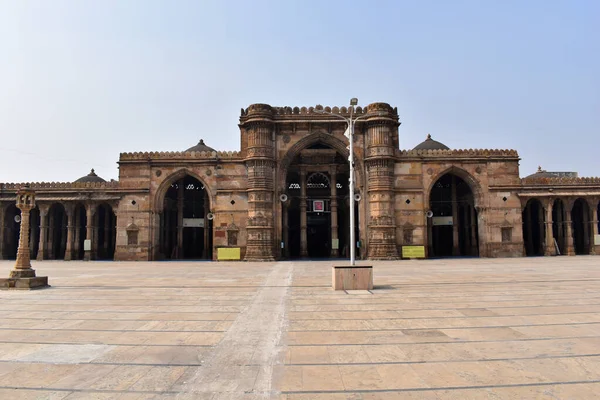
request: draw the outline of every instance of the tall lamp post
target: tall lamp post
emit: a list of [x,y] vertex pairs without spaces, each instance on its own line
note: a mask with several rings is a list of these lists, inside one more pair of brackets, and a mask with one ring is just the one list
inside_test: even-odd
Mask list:
[[350,116],[348,117],[321,110],[314,110],[315,113],[327,114],[343,120],[347,123],[348,138],[350,143],[349,148],[349,158],[348,158],[350,169],[349,187],[350,193],[350,262],[353,267],[355,264],[355,251],[356,247],[355,232],[354,187],[355,180],[354,177],[354,163],[353,144],[354,126],[356,121],[366,117],[366,115],[362,115],[355,118],[353,116],[354,107],[358,104],[358,99],[353,97],[350,101]]

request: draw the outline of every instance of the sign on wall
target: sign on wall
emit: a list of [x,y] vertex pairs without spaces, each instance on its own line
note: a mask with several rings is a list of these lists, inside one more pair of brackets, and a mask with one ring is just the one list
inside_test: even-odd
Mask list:
[[332,239],[332,249],[337,250],[335,249],[339,249],[339,239]]
[[449,226],[453,225],[453,217],[451,216],[435,216],[432,218],[432,222],[433,226]]
[[204,228],[204,218],[183,218],[183,227]]
[[84,251],[91,251],[91,240],[87,239],[85,240],[84,241]]
[[425,258],[425,247],[423,246],[402,246],[402,258]]
[[600,245],[600,235],[594,235],[594,244],[596,245]]
[[237,248],[218,248],[217,251],[217,258],[219,261],[228,260],[240,260],[241,258],[240,248],[239,247]]
[[313,203],[313,211],[316,212],[323,212],[325,211],[324,202],[323,200],[314,200]]

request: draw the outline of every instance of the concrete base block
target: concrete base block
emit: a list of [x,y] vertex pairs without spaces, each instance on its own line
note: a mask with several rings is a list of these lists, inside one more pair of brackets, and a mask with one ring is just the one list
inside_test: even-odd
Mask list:
[[8,278],[0,279],[0,290],[28,290],[41,289],[51,287],[48,283],[48,277],[30,277],[28,278]]
[[373,266],[334,266],[332,269],[332,286],[334,290],[369,290],[373,289]]

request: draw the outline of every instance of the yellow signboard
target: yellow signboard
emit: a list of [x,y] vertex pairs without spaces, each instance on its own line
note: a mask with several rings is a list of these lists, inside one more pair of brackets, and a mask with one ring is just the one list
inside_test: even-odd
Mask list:
[[402,246],[402,258],[425,258],[425,247],[423,246]]
[[218,248],[217,251],[217,258],[219,261],[226,260],[240,260],[241,257],[240,252],[240,248]]

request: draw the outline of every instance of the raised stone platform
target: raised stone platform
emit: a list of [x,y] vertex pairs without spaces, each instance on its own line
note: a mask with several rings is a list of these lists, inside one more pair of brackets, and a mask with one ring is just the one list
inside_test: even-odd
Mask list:
[[48,277],[44,276],[40,277],[36,277],[34,269],[25,269],[23,270],[14,270],[10,271],[9,278],[4,278],[0,279],[0,290],[16,289],[21,290],[26,290],[41,289],[49,287],[48,281]]

